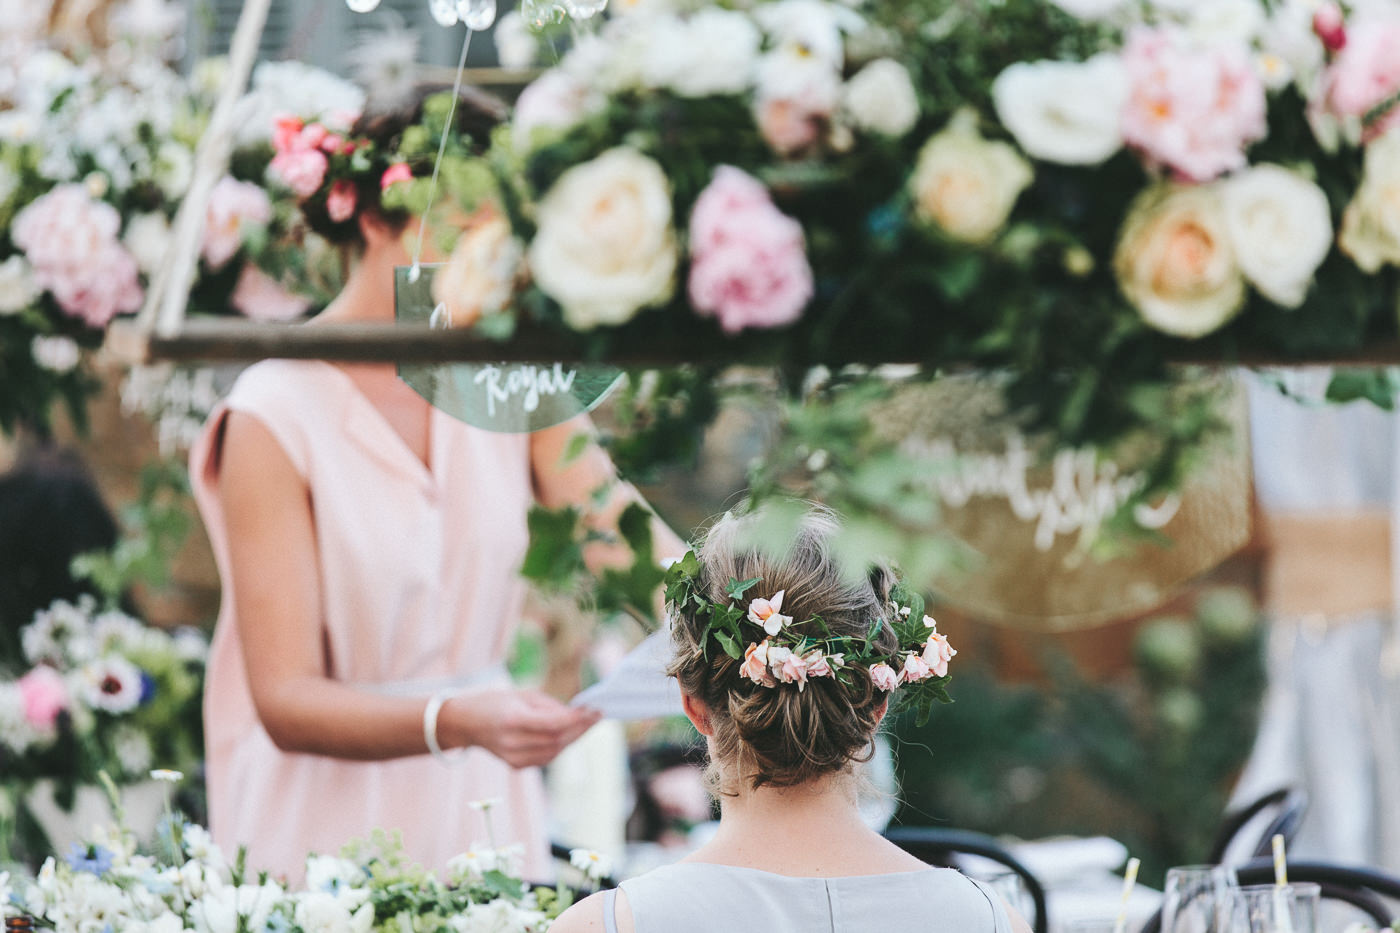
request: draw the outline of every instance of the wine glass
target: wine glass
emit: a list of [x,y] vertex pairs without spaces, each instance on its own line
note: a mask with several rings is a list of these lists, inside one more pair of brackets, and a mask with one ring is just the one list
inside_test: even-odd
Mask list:
[[1230,893],[1236,886],[1233,872],[1220,865],[1192,865],[1169,868],[1166,876],[1161,913],[1161,933],[1222,933],[1224,919],[1221,915],[1230,903]]
[[1247,886],[1234,889],[1230,894],[1229,907],[1225,914],[1226,924],[1223,933],[1317,933],[1317,912],[1320,899],[1320,887],[1316,884],[1300,884]]

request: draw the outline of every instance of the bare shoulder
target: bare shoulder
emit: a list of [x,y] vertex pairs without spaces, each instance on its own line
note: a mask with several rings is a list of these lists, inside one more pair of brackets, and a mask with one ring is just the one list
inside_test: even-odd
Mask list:
[[[607,904],[605,892],[599,892],[588,897],[572,906],[550,925],[550,933],[600,933],[606,929],[604,912]],[[618,889],[614,909],[614,914],[618,933],[634,933],[631,911],[625,893]]]

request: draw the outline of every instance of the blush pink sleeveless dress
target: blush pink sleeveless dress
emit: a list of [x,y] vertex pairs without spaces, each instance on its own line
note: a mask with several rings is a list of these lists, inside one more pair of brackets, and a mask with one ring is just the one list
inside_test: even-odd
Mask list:
[[429,465],[418,458],[343,370],[325,362],[268,360],[248,368],[210,419],[190,458],[193,487],[225,586],[209,662],[205,698],[207,775],[211,831],[229,858],[240,844],[249,847],[249,867],[299,881],[307,853],[336,854],[345,843],[380,829],[400,831],[408,856],[440,873],[451,857],[488,838],[484,817],[471,802],[498,797],[490,817],[495,844],[524,844],[526,878],[549,877],[543,786],[538,770],[514,770],[484,750],[470,749],[455,769],[425,755],[371,764],[278,750],[264,730],[250,698],[230,579],[228,540],[217,487],[223,432],[229,411],[255,416],[274,436],[310,489],[318,562],[303,571],[319,575],[328,676],[367,691],[426,697],[445,686],[505,681],[503,663],[525,595],[518,571],[527,541],[526,516],[532,497],[528,435],[491,434],[432,410]]

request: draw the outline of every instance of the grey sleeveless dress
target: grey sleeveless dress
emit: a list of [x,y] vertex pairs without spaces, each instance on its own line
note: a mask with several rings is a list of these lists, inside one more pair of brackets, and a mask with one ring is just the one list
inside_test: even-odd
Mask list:
[[[704,863],[677,863],[621,883],[633,916],[636,933],[822,933],[1011,933],[1010,920],[1001,901],[985,887],[952,869],[937,868],[881,875],[823,878],[789,877],[758,870]],[[606,933],[616,933],[613,891],[603,900]]]

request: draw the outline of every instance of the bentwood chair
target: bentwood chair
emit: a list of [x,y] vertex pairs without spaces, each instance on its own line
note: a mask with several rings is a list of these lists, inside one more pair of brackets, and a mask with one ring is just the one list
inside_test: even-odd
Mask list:
[[1029,919],[1034,933],[1048,933],[1049,928],[1044,887],[1031,871],[993,837],[979,832],[935,827],[903,827],[885,829],[884,837],[920,860],[933,865],[952,867],[957,855],[962,854],[982,857],[1003,864],[1021,878],[1033,903],[1034,917]]
[[[1282,835],[1290,844],[1298,831],[1308,806],[1308,796],[1301,788],[1285,787],[1264,795],[1247,805],[1224,816],[1206,862],[1212,864],[1226,864],[1231,861],[1244,861],[1270,855],[1273,836]],[[1256,836],[1252,830],[1255,826],[1260,827]]]
[[[1395,919],[1394,912],[1383,898],[1400,899],[1400,879],[1375,869],[1308,861],[1290,861],[1287,868],[1289,882],[1319,884],[1322,899],[1346,903],[1367,916],[1377,929],[1387,929]],[[1272,857],[1260,857],[1236,867],[1235,873],[1240,886],[1271,884],[1275,879]],[[1142,927],[1142,933],[1159,933],[1161,926],[1160,910]]]

